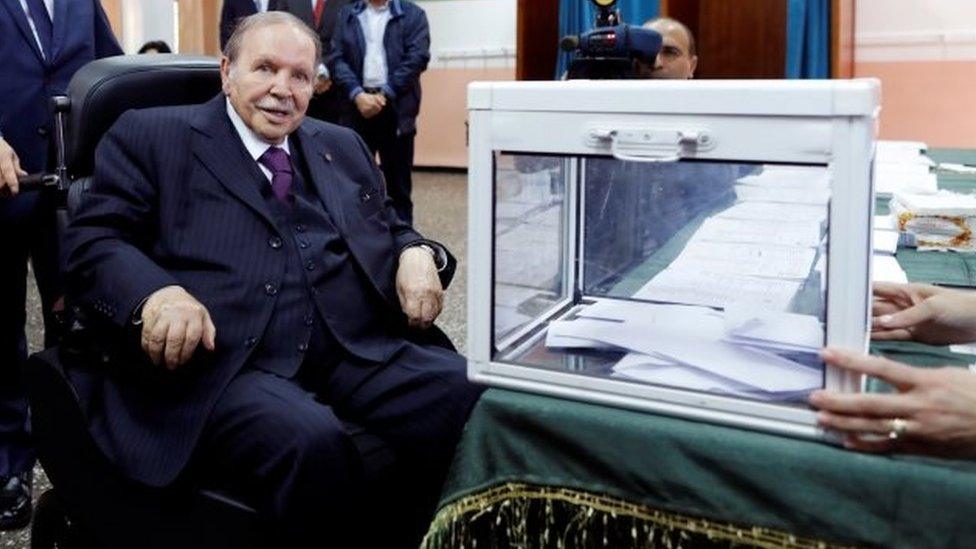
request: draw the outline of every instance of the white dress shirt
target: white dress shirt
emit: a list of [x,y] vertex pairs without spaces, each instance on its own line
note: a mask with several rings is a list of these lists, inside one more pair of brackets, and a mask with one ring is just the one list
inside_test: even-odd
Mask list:
[[[27,18],[30,27],[36,42],[39,49],[46,58],[49,52],[45,52],[37,32],[36,27],[30,13],[26,0],[20,0],[19,3]],[[53,6],[54,0],[44,0],[44,5],[53,24],[54,21],[54,10]]]
[[257,160],[271,147],[276,146],[281,148],[290,155],[290,150],[287,137],[281,144],[273,144],[269,143],[263,139],[246,125],[233,106],[227,98],[226,103],[227,113],[233,125],[249,154],[258,165],[270,184],[272,180],[272,172]]
[[382,7],[376,7],[370,2],[366,2],[366,8],[359,14],[358,19],[363,31],[365,42],[365,53],[363,67],[363,86],[369,88],[380,88],[387,84],[388,72],[387,62],[384,44],[384,38],[386,27],[392,16],[388,0]]

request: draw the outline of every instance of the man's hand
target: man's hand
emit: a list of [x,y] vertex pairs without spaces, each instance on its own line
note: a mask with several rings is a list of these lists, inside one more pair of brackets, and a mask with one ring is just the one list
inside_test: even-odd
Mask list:
[[909,284],[875,283],[874,288],[872,338],[876,340],[911,340],[934,345],[943,345],[976,341],[976,295],[924,284]]
[[317,95],[327,92],[331,88],[332,84],[331,79],[322,75],[318,75],[316,79],[314,86],[314,94]]
[[368,119],[373,117],[380,113],[386,104],[386,100],[385,95],[362,92],[355,97],[355,104],[360,113],[364,118]]
[[396,287],[402,310],[407,315],[409,326],[426,329],[430,327],[441,311],[443,303],[443,296],[444,292],[437,273],[435,262],[428,250],[417,246],[406,248],[400,255],[396,281]]
[[894,394],[845,394],[821,390],[811,393],[810,403],[821,410],[817,420],[820,426],[846,434],[845,445],[850,448],[870,452],[900,451],[910,453],[962,458],[976,458],[976,374],[964,368],[948,367],[933,369],[917,368],[886,359],[838,349],[825,349],[821,355],[828,364],[851,371],[874,376],[894,386],[898,392]]
[[28,175],[20,166],[19,158],[11,146],[2,138],[0,138],[0,196],[12,197],[17,195],[19,191],[18,177]]
[[188,361],[201,341],[206,349],[212,351],[215,347],[216,329],[206,308],[180,286],[168,286],[158,290],[149,296],[142,309],[142,327],[141,344],[155,365],[165,362],[167,368],[172,370]]

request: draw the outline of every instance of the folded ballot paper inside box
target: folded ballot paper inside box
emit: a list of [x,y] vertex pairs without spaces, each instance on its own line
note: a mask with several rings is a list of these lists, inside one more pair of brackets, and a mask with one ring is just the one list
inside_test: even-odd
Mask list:
[[612,366],[613,376],[623,379],[770,401],[796,400],[821,385],[823,372],[818,368],[817,352],[825,339],[822,324],[814,316],[776,312],[744,306],[718,311],[707,307],[657,304],[652,305],[626,301],[603,301],[579,308],[574,318],[550,323],[546,343],[550,349],[590,347],[596,349],[615,349],[625,354]]
[[968,252],[976,251],[976,240],[973,236],[973,230],[976,226],[976,195],[955,193],[947,190],[941,190],[933,194],[920,194],[896,193],[890,203],[890,208],[900,230],[909,236],[908,240],[921,250],[950,250]]

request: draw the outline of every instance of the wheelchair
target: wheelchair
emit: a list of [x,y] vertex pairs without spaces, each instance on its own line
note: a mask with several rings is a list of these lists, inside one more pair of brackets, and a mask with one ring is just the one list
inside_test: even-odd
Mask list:
[[[31,355],[25,369],[36,453],[53,486],[36,502],[31,533],[32,549],[61,548],[202,547],[269,547],[268,528],[254,509],[213,487],[183,483],[165,488],[150,488],[126,479],[104,456],[89,433],[87,423],[75,391],[66,377],[65,368],[97,367],[90,354],[73,350],[72,331],[79,332],[80,325],[68,325],[65,339],[59,346]],[[84,199],[93,171],[94,151],[101,136],[124,111],[135,108],[200,103],[212,98],[220,90],[219,63],[213,58],[161,54],[107,58],[85,65],[71,80],[66,96],[54,98],[55,125],[54,140],[57,166],[53,174],[25,178],[25,191],[35,186],[60,195],[65,206],[58,224],[63,225]]]

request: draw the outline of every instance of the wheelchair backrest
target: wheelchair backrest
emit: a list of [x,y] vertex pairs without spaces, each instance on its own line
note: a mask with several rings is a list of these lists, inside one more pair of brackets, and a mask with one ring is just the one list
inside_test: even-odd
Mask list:
[[95,149],[100,139],[122,113],[130,109],[202,103],[214,97],[221,89],[218,58],[169,54],[153,54],[110,57],[94,61],[81,68],[70,81],[67,93],[70,101],[70,110],[66,126],[66,165],[69,177],[74,181],[92,175]]

